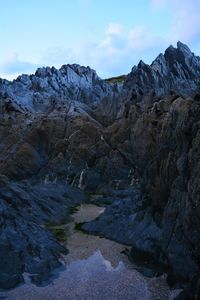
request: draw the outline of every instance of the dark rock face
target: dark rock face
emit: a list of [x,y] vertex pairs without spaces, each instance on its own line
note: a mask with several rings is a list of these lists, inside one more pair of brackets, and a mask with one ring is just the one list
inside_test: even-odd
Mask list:
[[1,172],[0,203],[0,252],[2,259],[0,263],[0,287],[12,287],[23,280],[23,272],[29,272],[35,282],[43,280],[58,263],[59,255],[64,249],[52,235],[42,226],[46,223],[58,223],[68,216],[70,207],[86,200],[84,192],[100,193],[106,195],[99,200],[108,204],[104,214],[96,220],[83,225],[83,229],[133,246],[132,255],[138,251],[149,255],[160,264],[168,269],[172,278],[177,281],[191,282],[198,296],[198,285],[200,250],[199,226],[200,162],[200,131],[199,127],[200,103],[199,89],[200,67],[200,58],[195,56],[186,45],[179,42],[176,48],[170,47],[149,66],[142,62],[119,82],[111,80],[101,80],[93,70],[75,65],[64,66],[59,70],[52,68],[39,69],[31,76],[23,75],[13,82],[0,80],[0,168]]
[[80,106],[72,103],[70,110],[56,111],[45,113],[38,112],[34,114],[23,112],[16,112],[11,116],[7,111],[2,114],[0,132],[1,144],[0,163],[1,173],[15,180],[20,180],[34,177],[44,182],[45,180],[49,181],[66,180],[71,184],[78,186],[81,174],[84,182],[84,189],[97,189],[99,182],[109,179],[113,180],[124,174],[126,178],[130,168],[126,162],[124,162],[118,150],[110,145],[106,135],[106,127],[96,120],[91,111],[90,113],[80,108]]
[[[108,129],[112,132],[111,142],[115,145],[124,156],[129,157],[132,164],[135,168],[132,172],[139,181],[141,195],[133,193],[123,200],[114,202],[98,220],[83,225],[83,229],[93,233],[104,235],[109,238],[113,238],[121,242],[126,242],[133,245],[135,249],[139,249],[150,254],[155,259],[169,268],[172,276],[178,280],[190,280],[199,272],[199,252],[200,242],[198,230],[199,226],[199,173],[199,145],[200,139],[199,122],[200,106],[198,101],[188,98],[170,96],[157,103],[148,111],[141,114],[133,104],[130,108],[128,119],[121,120],[119,124],[115,124]],[[122,137],[128,136],[131,147],[125,149],[122,141]],[[120,129],[113,134],[113,127]]]
[[136,95],[140,99],[148,93],[154,91],[158,95],[162,96],[168,94],[170,90],[173,90],[184,95],[190,95],[194,92],[199,88],[200,79],[200,58],[194,55],[187,46],[180,42],[177,43],[177,49],[171,46],[165,51],[164,55],[160,54],[152,63],[150,66],[141,61],[140,62],[137,67],[135,66],[127,77],[127,78],[124,84],[125,88],[132,89],[132,96]]
[[23,272],[29,273],[32,281],[38,283],[46,279],[50,275],[52,270],[60,265],[59,258],[61,253],[67,253],[66,249],[60,245],[56,239],[49,231],[45,230],[44,225],[51,223],[60,223],[68,217],[70,208],[82,202],[86,199],[83,193],[69,186],[62,184],[55,184],[51,183],[32,186],[27,182],[16,183],[11,181],[6,177],[1,175],[0,178],[0,254],[1,258],[0,263],[0,288],[11,288],[15,286],[19,283],[23,282]]
[[[15,110],[8,110],[6,103],[11,101],[4,99],[0,123],[1,150],[0,157],[1,181],[0,194],[0,253],[2,258],[0,264],[0,288],[11,288],[23,281],[23,272],[30,273],[32,281],[38,283],[47,279],[53,269],[58,266],[61,253],[66,251],[51,233],[44,228],[44,224],[67,222],[71,207],[84,202],[87,198],[82,190],[96,191],[109,178],[112,182],[122,169],[126,174],[129,169],[124,163],[119,153],[112,154],[113,150],[103,138],[104,127],[85,111],[79,111],[74,104],[72,111],[57,112],[57,110],[48,114],[40,113],[32,114],[24,109],[18,109],[18,104],[11,103]],[[71,186],[78,186],[79,190]]]

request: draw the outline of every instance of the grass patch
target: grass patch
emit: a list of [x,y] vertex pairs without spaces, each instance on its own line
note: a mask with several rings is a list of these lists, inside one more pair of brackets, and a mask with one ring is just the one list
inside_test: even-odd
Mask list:
[[123,75],[119,76],[106,79],[105,80],[106,82],[111,83],[119,83],[125,81],[126,77],[126,75]]
[[68,236],[66,230],[65,230],[61,228],[51,228],[50,230],[55,236],[58,240],[58,241],[63,242],[67,240]]
[[73,206],[69,208],[69,212],[70,214],[74,214],[74,213],[78,212],[79,208],[79,204],[78,206]]
[[63,242],[67,240],[68,236],[68,231],[66,225],[67,224],[59,225],[46,224],[45,227],[47,229],[56,237],[59,242]]
[[0,126],[9,126],[11,123],[8,121],[0,121]]
[[83,224],[85,224],[85,222],[81,222],[79,223],[75,223],[74,228],[75,230],[80,231],[81,231],[81,232],[86,234],[86,232],[82,227]]

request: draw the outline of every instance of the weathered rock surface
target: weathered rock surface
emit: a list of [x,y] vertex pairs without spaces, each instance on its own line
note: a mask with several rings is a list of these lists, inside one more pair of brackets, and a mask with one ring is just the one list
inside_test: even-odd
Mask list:
[[55,109],[60,111],[69,110],[75,101],[82,108],[88,110],[92,109],[94,114],[97,119],[106,124],[121,116],[124,109],[124,103],[128,99],[134,102],[141,102],[145,105],[151,104],[161,96],[168,94],[171,89],[184,95],[190,95],[199,89],[200,77],[200,58],[192,53],[188,47],[180,42],[177,42],[177,48],[171,46],[165,51],[164,55],[160,54],[149,66],[142,61],[139,62],[138,66],[134,66],[131,72],[126,76],[121,76],[107,80],[103,80],[99,78],[95,71],[87,67],[83,67],[76,64],[70,65],[63,65],[59,70],[53,67],[40,68],[32,75],[22,75],[12,82],[0,79],[0,98],[10,99],[16,104],[32,112],[36,111],[49,113]]
[[37,70],[34,75],[22,75],[12,82],[5,80],[1,80],[0,85],[0,90],[1,96],[9,98],[25,107],[31,111],[43,111],[41,112],[51,111],[54,109],[62,109],[67,105],[68,107],[71,101],[78,101],[87,105],[94,106],[105,97],[109,95],[111,98],[115,92],[112,86],[115,86],[115,90],[118,92],[117,85],[111,85],[102,80],[97,76],[96,72],[88,67],[83,67],[73,64],[75,65],[63,65],[58,71],[56,68],[44,67]]
[[[178,281],[192,282],[198,291],[198,282],[200,251],[199,224],[200,150],[200,95],[195,93],[200,88],[200,58],[194,55],[187,46],[179,42],[176,48],[170,47],[149,66],[141,62],[127,75],[114,80],[101,80],[92,69],[69,64],[58,70],[51,68],[38,69],[34,76],[23,75],[11,83],[1,79],[0,86],[0,171],[2,175],[0,193],[1,203],[0,249],[3,258],[1,262],[3,271],[0,277],[0,287],[11,287],[21,281],[23,272],[38,273],[38,277],[32,276],[35,281],[42,279],[57,265],[59,256],[63,249],[56,240],[42,225],[49,222],[59,222],[69,214],[69,207],[85,200],[84,191],[101,194],[99,201],[108,204],[105,212],[95,221],[82,225],[85,230],[111,238],[133,246],[132,254],[139,250],[149,255],[169,270],[172,278]],[[12,255],[11,265],[4,264]]]
[[162,96],[168,94],[170,90],[173,90],[184,95],[190,95],[194,92],[199,88],[200,78],[200,57],[194,55],[186,45],[180,42],[177,43],[177,48],[171,47],[167,48],[164,54],[160,54],[152,63],[150,66],[146,64],[142,61],[139,62],[138,66],[134,66],[132,70],[128,75],[125,81],[124,86],[130,90],[132,89],[132,96],[137,95],[141,98],[141,96],[146,96],[148,92],[153,92],[157,95],[161,95]]
[[[156,104],[146,112],[140,113],[137,107],[133,104],[130,108],[127,119],[122,119],[111,126],[108,130],[111,145],[115,145],[124,156],[130,159],[131,165],[136,167],[131,170],[134,177],[133,182],[139,184],[141,194],[133,192],[121,200],[115,200],[97,220],[84,225],[83,229],[96,234],[100,234],[133,245],[133,257],[135,248],[142,251],[169,268],[172,279],[190,281],[199,271],[199,252],[200,242],[198,229],[200,225],[199,220],[199,161],[200,153],[199,146],[200,129],[199,125],[200,103],[197,96],[193,99],[171,95]],[[129,148],[124,147],[125,142],[129,144]],[[124,136],[129,137],[122,141]]]
[[0,254],[1,258],[0,263],[0,288],[11,288],[15,286],[19,283],[23,282],[23,272],[29,273],[33,282],[38,283],[46,279],[50,275],[52,270],[60,265],[59,257],[61,253],[65,253],[68,251],[59,244],[55,237],[44,227],[50,223],[60,223],[68,217],[70,212],[70,207],[81,203],[87,199],[82,192],[65,184],[55,184],[51,183],[45,184],[39,184],[31,186],[29,182],[24,182],[18,183],[10,181],[7,177],[0,175]]

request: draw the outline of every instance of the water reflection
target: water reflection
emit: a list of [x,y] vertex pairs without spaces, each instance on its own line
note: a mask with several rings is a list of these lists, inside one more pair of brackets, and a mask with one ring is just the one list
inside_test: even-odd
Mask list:
[[21,300],[25,299],[34,300],[38,300],[42,299],[49,300],[80,300],[107,300],[116,299],[133,300],[135,299],[140,300],[150,299],[150,293],[146,282],[139,273],[127,269],[121,261],[117,267],[112,267],[111,263],[107,260],[105,260],[100,251],[96,251],[95,253],[86,259],[74,261],[68,265],[64,271],[59,274],[59,277],[54,279],[52,283],[44,287],[37,287],[29,282],[7,293],[7,299],[12,300]]
[[75,230],[75,224],[92,220],[96,218],[105,209],[89,204],[85,204],[80,206],[78,211],[73,214],[73,222],[66,224],[67,236],[68,237],[64,244],[70,252],[64,258],[64,262],[62,270],[58,270],[53,279],[40,287],[32,285],[29,274],[24,274],[25,284],[9,292],[0,293],[0,299],[17,300],[103,300],[149,300],[147,299],[156,300],[170,300],[174,299],[174,295],[169,290],[165,278],[155,278],[149,279],[144,277],[133,268],[124,252],[125,246],[110,240],[96,236],[84,234],[80,231]]

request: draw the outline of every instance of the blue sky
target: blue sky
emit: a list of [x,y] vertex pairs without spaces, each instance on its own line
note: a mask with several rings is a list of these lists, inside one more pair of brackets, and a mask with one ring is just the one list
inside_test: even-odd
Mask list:
[[194,0],[69,0],[7,0],[1,2],[0,35],[1,42],[0,47],[0,77],[10,79],[14,78],[23,73],[33,73],[40,66],[54,66],[58,68],[63,64],[76,63],[94,68],[102,78],[123,74],[128,72],[141,59],[149,63],[170,44],[174,45],[179,40],[189,45],[193,52],[200,56],[200,0]]

